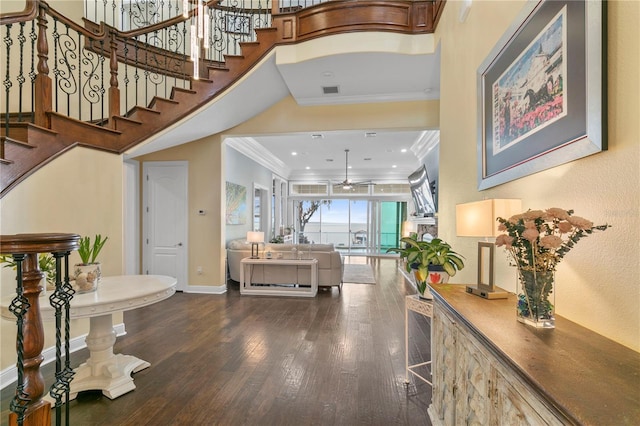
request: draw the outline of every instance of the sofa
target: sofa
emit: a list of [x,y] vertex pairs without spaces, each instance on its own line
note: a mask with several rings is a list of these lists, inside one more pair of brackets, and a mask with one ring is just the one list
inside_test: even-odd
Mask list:
[[[340,253],[334,249],[333,244],[279,244],[268,243],[260,245],[259,257],[264,257],[266,252],[270,252],[273,258],[283,257],[290,258],[298,253],[302,253],[303,258],[314,258],[318,260],[318,287],[325,287],[337,286],[340,290],[342,285],[343,271],[343,262]],[[310,285],[310,280],[308,269],[302,267],[298,274],[297,268],[284,267],[276,265],[255,265],[252,274],[252,282],[262,284],[295,284]],[[241,259],[251,256],[251,244],[243,239],[231,240],[227,245],[227,261],[230,279],[240,282]]]

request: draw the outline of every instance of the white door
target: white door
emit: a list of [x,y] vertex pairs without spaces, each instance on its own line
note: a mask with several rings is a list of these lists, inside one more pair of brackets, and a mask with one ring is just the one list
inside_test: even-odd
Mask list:
[[179,161],[172,162],[145,162],[143,168],[143,260],[144,273],[152,275],[167,275],[177,278],[177,290],[184,290],[187,284],[188,274],[187,268],[188,204],[188,167],[187,162]]

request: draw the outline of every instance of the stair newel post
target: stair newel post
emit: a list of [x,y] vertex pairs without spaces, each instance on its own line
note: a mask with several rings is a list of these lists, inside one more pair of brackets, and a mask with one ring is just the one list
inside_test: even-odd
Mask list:
[[10,413],[9,421],[10,425],[21,424],[27,425],[36,424],[51,424],[50,403],[42,399],[45,391],[45,382],[40,371],[40,366],[44,359],[42,352],[44,345],[44,332],[42,319],[40,313],[39,296],[43,289],[41,284],[44,274],[39,270],[37,253],[29,253],[24,256],[21,267],[21,274],[18,274],[17,292],[20,299],[18,312],[14,311],[17,317],[18,327],[23,337],[17,341],[18,350],[21,354],[23,368],[21,385],[14,400],[14,404],[17,404],[24,408],[23,415],[24,421],[14,412]]
[[52,83],[49,74],[49,68],[47,63],[49,50],[47,36],[47,22],[45,6],[40,5],[38,12],[37,22],[38,28],[37,55],[38,56],[37,73],[35,83],[35,103],[34,120],[35,124],[46,128],[50,127],[49,119],[46,113],[52,110]]
[[109,128],[115,129],[116,123],[113,117],[120,115],[120,91],[118,85],[118,69],[117,48],[118,44],[116,38],[116,32],[111,28],[109,32],[110,36],[110,76],[109,99]]
[[271,14],[274,15],[279,13],[280,9],[280,0],[272,0]]

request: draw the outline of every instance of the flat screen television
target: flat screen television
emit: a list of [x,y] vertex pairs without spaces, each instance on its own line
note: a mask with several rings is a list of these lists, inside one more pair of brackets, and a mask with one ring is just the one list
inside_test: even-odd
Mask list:
[[433,193],[431,184],[428,177],[426,167],[423,165],[409,176],[408,179],[412,196],[414,203],[417,216],[422,217],[426,217],[433,216],[437,211],[434,193]]

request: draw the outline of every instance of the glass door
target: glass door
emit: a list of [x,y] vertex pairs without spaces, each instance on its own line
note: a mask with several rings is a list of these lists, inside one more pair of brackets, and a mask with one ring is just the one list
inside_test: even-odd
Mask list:
[[406,202],[353,199],[335,199],[331,200],[296,200],[294,206],[296,213],[296,229],[299,243],[333,244],[335,248],[345,254],[360,254],[383,253],[389,248],[398,246],[401,233],[401,225],[406,215]]

